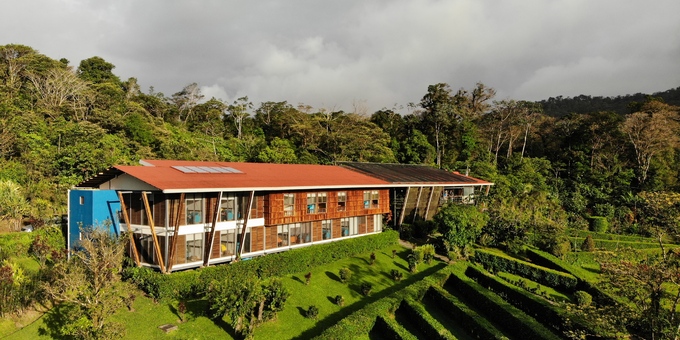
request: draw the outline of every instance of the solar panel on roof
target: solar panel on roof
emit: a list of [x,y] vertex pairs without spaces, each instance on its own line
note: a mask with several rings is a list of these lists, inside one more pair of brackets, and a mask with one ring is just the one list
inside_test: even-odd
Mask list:
[[243,173],[236,169],[229,167],[221,167],[213,166],[215,167],[207,166],[171,166],[175,169],[184,173],[211,173],[215,174],[238,173]]

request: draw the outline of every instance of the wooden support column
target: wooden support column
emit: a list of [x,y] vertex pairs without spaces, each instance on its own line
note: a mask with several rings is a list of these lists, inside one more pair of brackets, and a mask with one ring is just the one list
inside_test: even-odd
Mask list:
[[168,266],[167,271],[171,271],[174,264],[174,257],[176,252],[177,242],[179,234],[179,230],[181,214],[183,210],[184,206],[185,193],[181,193],[178,205],[173,223],[174,233],[171,246],[170,251],[168,262]]
[[122,192],[117,192],[120,201],[122,214],[127,227],[130,241],[131,249],[132,247],[133,258],[137,267],[140,267],[141,265],[139,254],[136,245],[134,241],[134,234],[131,227],[130,220],[126,206],[124,201]]
[[412,223],[415,222],[418,214],[418,210],[423,187],[419,187],[418,193],[416,201],[416,205],[414,209],[414,215]]
[[151,230],[152,237],[153,237],[155,253],[162,272],[165,273],[166,269],[164,265],[163,257],[155,230],[154,223],[149,204],[147,196],[148,192],[142,192],[142,196],[145,208],[147,218],[149,222],[149,226]]
[[425,213],[424,220],[427,220],[431,205],[431,201],[433,197],[435,188],[436,187],[432,186],[431,189],[428,199]]
[[398,225],[400,228],[403,223],[405,213],[409,195],[410,191],[410,187],[407,187],[406,193],[404,199],[404,200],[399,218]]
[[238,249],[236,258],[239,259],[241,258],[242,251],[244,247],[244,243],[247,227],[247,223],[250,217],[250,212],[252,208],[252,203],[254,199],[254,191],[251,191],[248,203],[248,208],[245,213],[243,226],[242,229],[241,236],[239,240],[239,249]]
[[222,192],[220,192],[214,207],[214,211],[213,218],[210,231],[207,240],[208,244],[205,246],[206,251],[204,255],[204,261],[203,266],[208,266],[212,251],[213,247],[213,243],[215,235],[216,224],[219,214],[219,210],[222,197]]

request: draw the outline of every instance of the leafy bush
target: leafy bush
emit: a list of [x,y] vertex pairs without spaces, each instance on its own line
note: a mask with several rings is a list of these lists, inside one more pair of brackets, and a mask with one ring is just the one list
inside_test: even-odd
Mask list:
[[584,291],[579,290],[574,293],[574,297],[578,306],[584,307],[589,306],[592,304],[592,296],[588,293]]
[[403,276],[403,273],[400,271],[396,269],[392,269],[390,274],[393,280],[398,282],[402,280]]
[[341,268],[339,271],[339,277],[342,283],[345,283],[349,281],[351,277],[352,273],[350,269],[348,268]]
[[367,282],[363,282],[360,287],[362,295],[367,296],[371,293],[372,289],[372,284]]
[[412,253],[407,256],[408,266],[409,264],[409,270],[411,273],[415,273],[417,270],[418,258],[416,254],[414,253]]
[[589,217],[590,223],[590,229],[595,232],[602,233],[606,232],[609,228],[609,222],[607,218],[608,217],[600,216],[591,216]]
[[341,295],[337,295],[334,300],[336,304],[336,305],[340,306],[344,306],[344,301],[345,303],[344,297]]
[[489,218],[488,215],[480,211],[478,207],[469,205],[448,204],[442,207],[433,218],[433,222],[446,238],[451,246],[463,247],[474,242],[480,235],[483,227],[487,224]]
[[307,272],[309,273],[305,274],[305,284],[308,285],[309,285],[309,284],[311,280],[312,273],[311,272]]
[[305,314],[306,317],[312,319],[316,319],[318,315],[319,311],[317,307],[314,305],[310,305]]
[[582,251],[591,252],[595,250],[595,242],[592,236],[590,235],[588,235],[584,240],[581,246],[581,249]]
[[374,264],[376,260],[376,256],[374,252],[373,251],[370,255],[370,265],[374,265]]
[[424,245],[417,247],[416,248],[422,256],[423,261],[429,265],[434,258],[435,253],[435,249],[433,245],[431,244],[424,244]]

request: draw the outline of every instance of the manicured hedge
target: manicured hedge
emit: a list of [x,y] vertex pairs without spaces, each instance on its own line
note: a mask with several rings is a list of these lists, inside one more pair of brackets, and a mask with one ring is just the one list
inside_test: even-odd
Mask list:
[[[565,315],[563,311],[555,305],[550,302],[511,284],[500,278],[490,275],[481,269],[471,266],[466,271],[466,275],[475,280],[481,285],[495,292],[502,294],[505,300],[543,324],[553,328],[558,332],[563,333],[570,330],[565,327]],[[588,329],[587,325],[579,324],[577,320],[572,320],[572,326],[577,330],[586,331],[585,334],[594,334],[594,331]]]
[[124,270],[123,277],[138,285],[145,292],[156,299],[174,298],[179,294],[185,294],[189,296],[199,296],[205,291],[212,280],[224,280],[228,278],[236,278],[255,275],[263,279],[307,271],[311,268],[363,253],[393,246],[398,244],[398,231],[387,230],[382,233],[318,245],[295,249],[254,258],[250,260],[173,273],[165,275],[148,268],[129,267]]
[[575,291],[579,281],[573,275],[540,266],[501,254],[497,254],[493,252],[483,249],[477,249],[473,258],[474,261],[480,264],[485,268],[495,272],[499,271],[506,272],[517,275],[564,292],[570,293]]
[[377,333],[381,338],[390,339],[401,340],[405,340],[409,339],[417,340],[417,337],[408,332],[405,328],[398,324],[395,320],[388,318],[387,319],[382,316],[377,316],[373,327],[370,331]]
[[444,286],[450,291],[465,297],[465,301],[475,306],[479,310],[484,312],[486,317],[493,318],[494,322],[500,325],[506,330],[511,333],[510,335],[519,339],[559,339],[559,337],[537,321],[515,307],[506,302],[499,296],[463,275],[458,274],[454,272],[449,278]]
[[556,257],[552,255],[534,248],[526,248],[526,255],[533,261],[537,263],[550,263],[549,267],[557,268],[570,274],[577,278],[578,282],[576,289],[584,291],[590,294],[597,305],[613,305],[617,303],[615,298],[602,290],[594,284],[585,279],[581,273],[584,269],[575,268]]
[[[423,296],[429,287],[443,283],[450,272],[453,266],[447,266],[433,273],[426,275],[402,289],[367,305],[344,318],[334,325],[328,328],[321,334],[313,339],[332,339],[334,340],[364,338],[374,326],[377,316],[392,314],[398,307],[404,298],[411,298],[418,299]],[[388,323],[395,320],[387,318]],[[425,274],[421,272],[415,275]]]
[[424,300],[438,305],[442,309],[451,313],[453,318],[459,322],[473,337],[480,339],[507,339],[507,337],[488,321],[485,317],[481,316],[476,312],[446,291],[441,288],[436,286],[431,286],[425,294]]
[[602,233],[606,232],[609,228],[609,222],[607,218],[608,217],[600,216],[591,216],[587,218],[589,219],[590,229],[595,232]]
[[589,235],[596,240],[625,241],[630,242],[655,243],[657,239],[650,237],[646,237],[638,235],[624,235],[608,233],[602,233],[584,230],[571,229],[567,229],[567,234],[572,237],[577,237],[584,238]]
[[430,339],[455,340],[455,337],[442,325],[427,312],[421,304],[410,299],[404,299],[400,305],[398,310],[404,313],[418,328],[418,329]]
[[[639,249],[653,249],[655,248],[660,249],[658,242],[654,243],[654,242],[625,241],[616,240],[598,239],[594,239],[595,247],[597,249],[611,250],[612,251],[624,248]],[[585,238],[579,237],[568,237],[572,243],[581,244]],[[664,247],[673,248],[677,247],[677,245],[671,244],[664,244]]]

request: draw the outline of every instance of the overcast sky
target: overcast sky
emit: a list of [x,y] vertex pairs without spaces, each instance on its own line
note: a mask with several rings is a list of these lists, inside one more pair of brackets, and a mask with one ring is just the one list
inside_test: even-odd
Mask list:
[[116,65],[114,72],[123,79],[136,76],[145,93],[150,86],[169,96],[193,82],[198,83],[204,95],[229,101],[247,94],[256,107],[263,101],[287,101],[292,104],[303,103],[318,108],[353,110],[354,106],[362,107],[370,113],[381,108],[418,102],[431,84],[446,82],[455,90],[462,88],[471,89],[478,81],[497,90],[496,99],[539,100],[554,96],[599,95],[603,96],[658,92],[680,86],[680,0],[626,1],[614,0],[474,0],[428,1],[387,0],[383,1],[353,0],[332,1],[310,0],[249,1],[201,0],[5,0],[0,3],[0,45],[12,43],[27,45],[54,59],[68,58],[75,67],[84,59],[97,55]]

